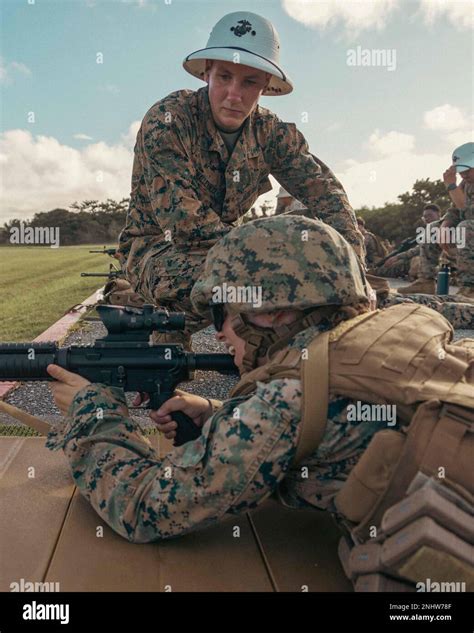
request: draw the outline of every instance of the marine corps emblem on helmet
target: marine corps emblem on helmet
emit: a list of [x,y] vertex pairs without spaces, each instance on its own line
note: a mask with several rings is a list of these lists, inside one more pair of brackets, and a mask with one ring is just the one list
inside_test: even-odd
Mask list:
[[474,168],[474,142],[468,142],[458,147],[453,151],[452,160],[453,164],[456,168],[456,172],[460,173],[468,170]]
[[236,26],[231,27],[230,29],[236,36],[241,37],[250,31],[252,36],[256,36],[256,32],[252,29],[252,25],[249,21],[245,20],[239,20]]
[[239,64],[265,72],[270,75],[270,80],[262,94],[266,96],[273,96],[289,94],[293,89],[292,82],[280,66],[279,56],[280,52],[280,41],[277,31],[270,21],[257,14],[247,11],[236,11],[223,16],[212,29],[206,47],[196,50],[187,56],[183,62],[183,68],[193,76],[205,81],[207,59],[236,63],[236,50],[239,50]]

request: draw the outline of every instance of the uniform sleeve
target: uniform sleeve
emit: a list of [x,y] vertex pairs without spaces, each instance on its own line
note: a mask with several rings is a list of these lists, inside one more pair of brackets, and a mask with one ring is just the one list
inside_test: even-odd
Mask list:
[[132,177],[132,190],[127,224],[120,238],[122,251],[126,254],[134,234],[139,235],[143,233],[143,225],[147,225],[147,233],[154,224],[159,226],[158,232],[162,231],[178,250],[183,249],[209,247],[232,228],[222,222],[218,214],[209,206],[203,204],[199,201],[195,167],[192,159],[190,143],[185,140],[184,125],[174,123],[158,125],[153,119],[145,117],[137,136]]
[[402,252],[395,256],[399,262],[406,261],[404,262],[409,261],[414,257],[418,256],[420,254],[420,250],[419,245],[417,245],[413,247],[403,252]]
[[294,124],[279,121],[275,126],[274,137],[272,144],[273,152],[271,170],[272,174],[289,193],[302,202],[308,209],[307,216],[324,221],[340,232],[353,247],[359,257],[360,261],[364,261],[365,250],[363,237],[357,227],[355,215],[342,185],[330,169],[320,160],[310,153],[307,142],[304,137]]
[[466,210],[473,206],[474,200],[474,185],[463,180],[458,187],[458,189],[461,189],[464,194],[465,198],[464,206],[460,207],[457,207],[453,205],[449,208],[444,217],[443,220],[448,220],[452,226],[456,226],[461,220],[465,215]]
[[202,435],[196,440],[179,447],[163,458],[159,457],[142,434],[136,422],[124,414],[125,398],[122,390],[99,384],[88,385],[75,396],[65,423],[50,433],[47,445],[52,450],[63,449],[70,465],[75,484],[101,517],[117,532],[132,542],[143,543],[177,536],[216,522],[227,513],[238,513],[255,506],[272,493],[288,469],[295,453],[301,404],[300,380],[283,379],[268,384],[258,383],[257,392],[250,397],[229,399],[204,425]]

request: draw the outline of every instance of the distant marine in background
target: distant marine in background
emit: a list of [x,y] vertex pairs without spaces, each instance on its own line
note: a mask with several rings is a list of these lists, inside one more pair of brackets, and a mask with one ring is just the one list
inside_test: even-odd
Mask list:
[[277,204],[276,209],[274,215],[279,215],[283,214],[288,215],[305,215],[303,211],[307,211],[307,207],[301,202],[292,196],[287,190],[280,186],[279,193],[277,197]]
[[365,221],[360,215],[357,219],[358,228],[364,236],[364,240],[366,252],[366,263],[368,267],[374,266],[379,261],[388,255],[389,251],[385,240],[366,229]]
[[[417,241],[415,237],[405,239],[395,250],[386,254],[383,259],[372,266],[374,274],[384,277],[408,277],[411,281],[416,279],[420,276],[421,260],[420,262],[421,246]],[[424,265],[423,270],[427,275],[428,269],[433,281],[436,275],[438,262],[441,251],[438,244],[424,244]],[[437,204],[427,204],[423,210],[421,220],[426,227],[438,225],[441,223],[440,217],[441,211]],[[434,292],[434,281],[430,285],[421,287],[418,292],[425,292],[430,293]],[[415,288],[412,292],[417,292]]]

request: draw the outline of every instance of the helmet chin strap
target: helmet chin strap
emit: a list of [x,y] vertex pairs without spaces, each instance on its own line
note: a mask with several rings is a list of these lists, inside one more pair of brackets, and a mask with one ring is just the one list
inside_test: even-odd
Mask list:
[[232,317],[231,325],[235,333],[245,341],[244,355],[242,363],[245,373],[259,366],[259,359],[269,360],[272,355],[287,344],[298,332],[318,324],[325,318],[334,313],[341,306],[323,306],[303,315],[296,320],[289,324],[270,327],[263,327],[250,323],[241,313]]

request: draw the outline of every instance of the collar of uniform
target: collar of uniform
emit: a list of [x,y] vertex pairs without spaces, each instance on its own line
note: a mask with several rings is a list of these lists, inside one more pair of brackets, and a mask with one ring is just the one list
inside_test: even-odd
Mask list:
[[[224,142],[215,125],[209,100],[208,87],[206,86],[198,90],[198,107],[205,123],[204,134],[201,140],[201,146],[208,151],[213,150],[225,155],[228,153]],[[255,117],[258,113],[259,106],[257,105],[256,110],[250,114],[245,121],[241,134],[237,142],[232,155],[233,160],[235,154],[239,153],[239,148],[244,146],[247,157],[250,158],[257,156],[261,151],[253,132]]]

